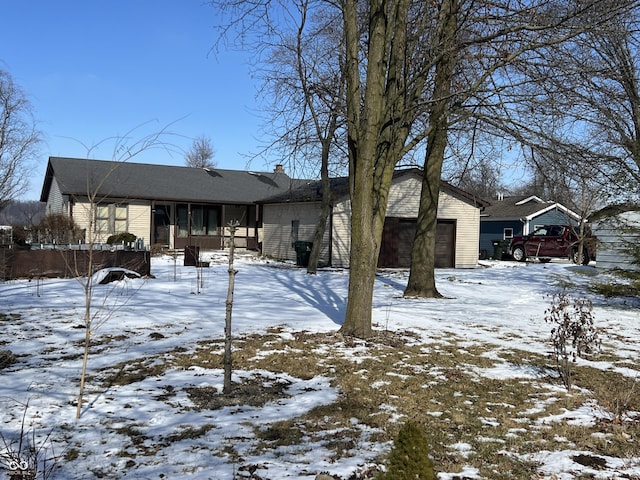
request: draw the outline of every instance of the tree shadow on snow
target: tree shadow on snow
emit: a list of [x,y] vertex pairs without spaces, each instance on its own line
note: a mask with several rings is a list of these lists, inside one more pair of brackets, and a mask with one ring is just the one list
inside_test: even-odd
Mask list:
[[288,290],[300,297],[303,303],[307,304],[315,308],[327,316],[336,324],[340,326],[343,324],[346,310],[346,298],[340,295],[332,289],[329,280],[328,273],[319,271],[316,275],[310,275],[303,269],[280,271],[274,268],[273,278]]

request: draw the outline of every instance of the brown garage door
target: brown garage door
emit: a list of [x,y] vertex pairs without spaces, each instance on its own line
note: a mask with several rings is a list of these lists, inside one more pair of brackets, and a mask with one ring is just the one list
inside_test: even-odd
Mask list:
[[436,230],[435,261],[435,268],[453,268],[455,265],[455,229],[456,225],[454,220],[438,220]]
[[[416,229],[416,219],[403,219],[390,217],[385,220],[383,236],[378,264],[379,267],[396,268],[409,268],[411,261],[411,251]],[[452,268],[455,264],[455,220],[438,220],[436,231],[435,268]]]

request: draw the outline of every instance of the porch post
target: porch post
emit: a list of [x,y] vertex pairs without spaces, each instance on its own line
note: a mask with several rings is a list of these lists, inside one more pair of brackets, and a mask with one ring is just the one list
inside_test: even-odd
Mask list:
[[225,246],[224,244],[226,219],[226,207],[223,203],[221,206],[221,228],[220,243],[221,241],[220,248],[222,250],[224,250]]

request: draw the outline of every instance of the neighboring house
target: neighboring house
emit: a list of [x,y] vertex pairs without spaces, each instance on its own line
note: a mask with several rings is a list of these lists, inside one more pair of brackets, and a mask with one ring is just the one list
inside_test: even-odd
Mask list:
[[590,218],[593,234],[597,239],[598,256],[596,264],[596,268],[611,269],[615,268],[640,271],[640,265],[632,263],[637,260],[638,250],[640,246],[640,205],[626,205],[609,206],[593,214]]
[[517,235],[527,235],[540,226],[556,224],[565,225],[578,225],[580,216],[559,203],[545,201],[536,196],[505,196],[499,195],[483,211],[480,218],[480,258],[492,258],[494,249],[493,242],[497,240],[508,240]]
[[236,246],[258,249],[261,235],[262,212],[255,201],[287,191],[298,184],[285,174],[279,164],[273,172],[257,172],[215,169],[207,170],[197,168],[68,158],[50,157],[40,200],[46,203],[46,214],[63,214],[72,218],[78,226],[85,230],[92,229],[94,242],[104,242],[110,235],[126,231],[143,240],[145,245],[179,248],[197,246],[207,249],[223,249],[228,235],[228,224],[232,221],[239,221],[239,227],[236,233]]
[[[313,241],[321,205],[322,187],[320,182],[314,181],[290,192],[259,202],[264,205],[264,231],[263,254],[278,259],[296,260],[295,241]],[[436,249],[435,254],[436,267],[472,268],[477,267],[480,211],[487,203],[443,181],[441,185],[439,198]],[[422,172],[416,168],[396,171],[391,187],[378,267],[409,267],[412,243],[415,234],[421,189]],[[320,264],[338,267],[348,267],[351,244],[350,231],[350,204],[348,192],[348,180],[344,178],[331,179],[333,201],[321,249]]]

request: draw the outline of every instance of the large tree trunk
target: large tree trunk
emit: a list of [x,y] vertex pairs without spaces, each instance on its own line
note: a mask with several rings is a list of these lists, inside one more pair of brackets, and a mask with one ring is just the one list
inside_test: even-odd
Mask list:
[[410,276],[403,296],[407,297],[440,298],[443,296],[437,290],[435,280],[435,250],[438,201],[441,170],[442,163],[437,162],[438,154],[436,150],[444,149],[446,142],[446,130],[435,136],[432,142],[430,137],[429,143],[434,149],[430,149],[425,162],[425,169],[422,182],[422,187],[416,232],[412,249]]
[[347,335],[366,338],[372,335],[372,302],[377,260],[379,249],[376,240],[375,222],[372,216],[371,195],[370,196],[372,179],[371,177],[362,179],[363,185],[359,185],[351,198],[351,206],[352,210],[351,225],[350,269],[347,306],[342,332]]
[[448,138],[448,107],[450,100],[452,80],[455,66],[455,37],[457,26],[458,0],[443,0],[439,16],[437,37],[439,49],[434,85],[434,104],[430,113],[430,132],[428,137],[416,234],[413,244],[410,275],[404,296],[411,297],[439,298],[443,296],[437,290],[435,280],[435,252],[438,200],[442,167]]
[[380,239],[382,232],[374,216],[375,174],[378,142],[384,116],[385,67],[387,24],[386,2],[382,0],[372,0],[370,4],[368,59],[366,74],[366,87],[363,99],[360,75],[357,0],[345,0],[344,12],[346,50],[347,110],[349,161],[349,175],[351,210],[351,238],[348,298],[342,333],[363,338],[369,337],[372,332],[372,301]]

